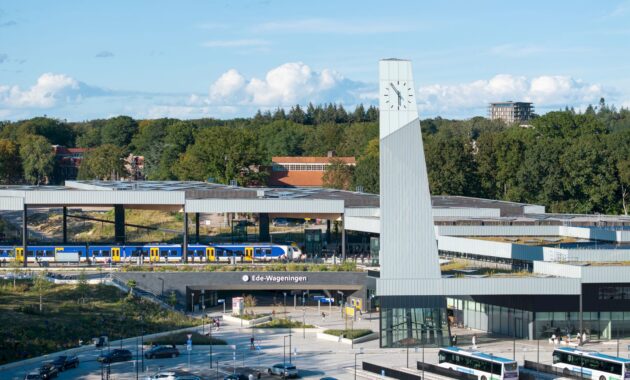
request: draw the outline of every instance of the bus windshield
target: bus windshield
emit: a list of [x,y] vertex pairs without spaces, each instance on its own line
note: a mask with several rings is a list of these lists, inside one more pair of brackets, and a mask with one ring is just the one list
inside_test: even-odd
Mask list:
[[504,370],[507,372],[512,372],[517,370],[517,363],[515,362],[511,362],[513,363],[505,363],[504,366]]

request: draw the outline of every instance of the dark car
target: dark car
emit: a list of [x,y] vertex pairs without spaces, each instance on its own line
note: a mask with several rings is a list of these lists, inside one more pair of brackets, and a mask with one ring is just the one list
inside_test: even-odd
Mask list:
[[79,364],[79,360],[77,356],[75,355],[67,356],[63,355],[65,356],[60,356],[53,360],[52,363],[57,369],[59,371],[63,371],[70,368],[77,368]]
[[174,358],[180,355],[179,350],[172,346],[157,346],[150,349],[144,354],[145,358],[149,359],[158,358]]
[[124,349],[116,349],[99,356],[96,360],[103,363],[110,363],[128,361],[132,359],[132,355],[131,351]]
[[26,378],[31,379],[41,379],[46,380],[58,377],[58,371],[56,367],[50,362],[44,362],[39,369],[28,374]]
[[235,374],[230,374],[224,377],[224,380],[247,380],[250,378],[246,375],[237,373]]

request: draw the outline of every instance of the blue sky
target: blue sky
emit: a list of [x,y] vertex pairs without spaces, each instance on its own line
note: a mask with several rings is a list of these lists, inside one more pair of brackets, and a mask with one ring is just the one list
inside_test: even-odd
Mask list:
[[357,103],[376,104],[377,60],[396,56],[413,60],[421,117],[440,116],[462,118],[485,114],[486,102],[502,100],[533,100],[539,112],[571,106],[582,108],[602,97],[619,106],[630,107],[630,1],[539,1],[519,2],[493,1],[144,1],[0,1],[0,119],[14,120],[43,114],[73,121],[124,114],[139,118],[175,117],[182,118],[251,116],[258,109],[273,109],[297,104],[339,102],[352,109]]

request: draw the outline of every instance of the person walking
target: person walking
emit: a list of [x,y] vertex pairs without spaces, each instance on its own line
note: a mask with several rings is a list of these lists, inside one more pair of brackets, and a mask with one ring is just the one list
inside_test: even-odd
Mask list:
[[477,349],[476,342],[476,335],[473,335],[472,339],[472,343],[473,349]]

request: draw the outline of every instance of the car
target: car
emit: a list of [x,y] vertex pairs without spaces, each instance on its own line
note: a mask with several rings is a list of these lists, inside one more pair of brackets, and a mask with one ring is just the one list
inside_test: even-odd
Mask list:
[[100,355],[97,359],[98,362],[104,363],[108,364],[109,363],[128,361],[132,359],[132,355],[131,351],[124,349],[115,349],[107,353]]
[[57,377],[59,372],[58,370],[52,362],[53,361],[47,361],[42,364],[39,370],[41,374],[43,379],[50,379],[55,378]]
[[320,378],[320,380],[338,380],[337,378],[331,377],[324,377]]
[[271,375],[277,375],[285,377],[298,377],[298,371],[295,365],[291,364],[283,363],[278,363],[268,368],[267,372]]
[[179,350],[173,346],[155,346],[148,350],[144,355],[146,359],[163,358],[174,358],[180,355]]
[[53,359],[52,363],[57,369],[60,372],[70,368],[77,368],[79,364],[79,360],[77,356],[76,355],[72,355],[68,356],[63,355],[58,357],[54,360]]
[[147,377],[147,380],[201,380],[201,377],[182,371],[161,371],[151,376]]
[[224,380],[248,380],[249,378],[247,375],[239,373],[234,373],[236,374],[230,374],[224,377]]

